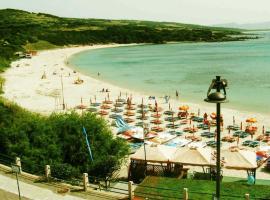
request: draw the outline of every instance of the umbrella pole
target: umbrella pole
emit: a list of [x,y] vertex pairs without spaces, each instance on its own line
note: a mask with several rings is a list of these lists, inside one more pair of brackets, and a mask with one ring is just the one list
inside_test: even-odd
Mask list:
[[143,98],[142,100],[142,121],[143,135],[144,148],[144,152],[145,164],[145,169],[144,174],[146,177],[147,173],[147,166],[146,153],[145,140],[145,136],[144,121],[144,114],[143,116],[144,111],[143,102]]

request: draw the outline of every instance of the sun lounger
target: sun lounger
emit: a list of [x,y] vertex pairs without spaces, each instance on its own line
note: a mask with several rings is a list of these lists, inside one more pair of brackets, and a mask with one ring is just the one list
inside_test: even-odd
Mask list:
[[118,133],[121,133],[129,130],[133,130],[137,131],[138,127],[131,126],[127,124],[121,116],[117,117],[115,121],[116,127],[118,127]]

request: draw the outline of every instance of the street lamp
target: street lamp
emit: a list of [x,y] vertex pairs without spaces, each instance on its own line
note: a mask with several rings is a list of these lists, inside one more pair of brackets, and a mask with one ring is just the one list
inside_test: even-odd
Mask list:
[[[227,80],[225,79],[220,79],[220,76],[216,76],[216,79],[213,79],[211,84],[209,88],[207,93],[207,97],[204,101],[208,102],[209,103],[215,103],[217,104],[216,111],[217,115],[216,119],[217,131],[217,144],[216,149],[217,153],[216,164],[216,172],[217,170],[216,177],[216,200],[220,200],[220,104],[223,103],[227,102],[226,98],[226,94]],[[215,92],[211,92],[212,89],[216,89],[216,91]],[[221,91],[222,89],[223,93]]]

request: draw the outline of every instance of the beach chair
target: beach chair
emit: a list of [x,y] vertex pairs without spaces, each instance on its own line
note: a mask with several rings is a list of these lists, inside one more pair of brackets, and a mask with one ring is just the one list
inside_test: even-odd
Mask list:
[[116,118],[115,123],[118,128],[118,133],[124,132],[133,129],[131,128],[135,128],[133,127],[128,125],[121,116],[120,116]]

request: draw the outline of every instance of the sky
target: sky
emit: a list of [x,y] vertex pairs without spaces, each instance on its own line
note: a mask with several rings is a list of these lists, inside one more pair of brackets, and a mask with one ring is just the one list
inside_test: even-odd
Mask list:
[[0,0],[0,9],[9,8],[19,9],[34,12],[40,12],[52,14],[63,17],[88,18],[117,19],[136,19],[141,20],[164,21],[189,23],[207,25],[230,23],[253,23],[270,21],[270,0]]

